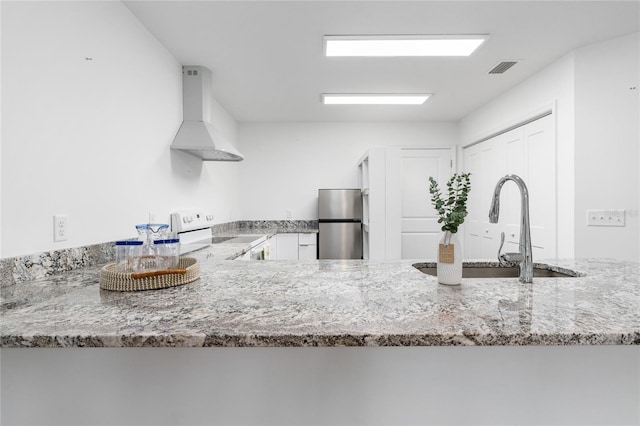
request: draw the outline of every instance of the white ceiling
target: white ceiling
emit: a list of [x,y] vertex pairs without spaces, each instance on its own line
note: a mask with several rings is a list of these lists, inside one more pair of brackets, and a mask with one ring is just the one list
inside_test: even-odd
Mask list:
[[[204,65],[213,71],[214,97],[239,121],[456,121],[576,48],[640,30],[640,2],[636,1],[269,1],[145,1],[123,1],[133,13],[183,65]],[[469,58],[327,58],[323,56],[323,35],[363,35],[367,34],[490,34],[490,39]],[[423,106],[342,106],[321,104],[321,93],[415,93],[434,94]],[[523,60],[503,75],[489,75],[488,71],[501,61],[513,59]]]

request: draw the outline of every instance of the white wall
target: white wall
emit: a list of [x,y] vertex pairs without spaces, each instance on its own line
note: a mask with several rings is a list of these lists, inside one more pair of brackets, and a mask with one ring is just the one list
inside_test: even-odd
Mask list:
[[[639,255],[638,220],[639,201],[638,196],[639,169],[638,154],[640,142],[640,66],[640,32],[582,48],[576,51],[576,206],[575,215],[576,237],[576,257],[608,257],[636,261]],[[627,210],[626,226],[617,228],[586,227],[586,209],[614,209]]]
[[460,129],[461,144],[465,146],[493,133],[516,123],[549,106],[555,106],[557,142],[557,173],[558,215],[557,219],[558,239],[558,257],[573,257],[574,251],[574,143],[575,139],[574,98],[574,52],[566,55],[522,83],[466,117],[459,123]]
[[[638,33],[578,49],[555,62],[539,73],[462,120],[460,124],[461,141],[464,146],[502,128],[546,104],[555,102],[557,115],[558,191],[558,257],[610,257],[629,260],[640,259],[638,213],[638,199],[640,180],[638,173],[638,147],[640,138],[639,85]],[[627,225],[623,228],[586,227],[586,209],[627,209]]]
[[453,147],[458,139],[455,123],[364,123],[239,123],[240,148],[246,159],[240,165],[241,180],[240,219],[261,219],[270,220],[285,219],[287,210],[291,211],[292,219],[317,219],[317,197],[319,188],[357,188],[357,163],[369,148],[393,146],[419,147]]
[[637,401],[640,396],[640,347],[632,345],[578,346],[431,347],[201,348],[81,348],[1,349],[2,424],[22,425],[354,425],[637,425],[640,420]]
[[[0,53],[0,258],[2,258],[2,243],[1,245],[2,237],[2,195],[2,174],[1,170],[2,162],[2,133],[3,135],[2,126],[2,100],[4,99],[2,93],[2,56]],[[1,29],[2,17],[2,8],[3,10],[2,2],[0,2],[0,46],[2,46],[2,33]]]
[[[166,221],[171,210],[194,206],[213,209],[218,223],[240,219],[284,219],[288,209],[294,219],[316,219],[317,188],[356,186],[356,162],[368,148],[378,146],[415,146],[450,147],[460,141],[466,145],[546,106],[555,104],[558,137],[559,257],[606,255],[640,260],[638,214],[638,89],[632,92],[629,87],[638,85],[637,35],[582,48],[559,59],[544,70],[462,120],[458,126],[451,123],[244,123],[240,126],[214,99],[211,119],[230,140],[240,139],[245,161],[240,163],[204,162],[168,148],[181,120],[181,66],[120,2],[100,2],[2,2],[2,92],[0,165],[0,256],[5,257],[107,241],[134,236],[134,224],[150,220]],[[626,208],[628,226],[622,230],[583,227],[586,208]],[[52,215],[69,214],[69,241],[53,243]],[[596,187],[616,188],[621,179],[630,184],[624,194],[602,189],[597,197],[592,196]],[[602,240],[619,241],[626,241],[614,250],[596,251]],[[598,158],[601,140],[615,148]],[[605,179],[598,179],[591,171],[603,168]],[[574,103],[577,99],[581,116],[575,117]],[[626,114],[618,114],[624,103]],[[265,183],[275,190],[265,191]]]
[[[204,163],[184,153],[170,151],[169,146],[182,118],[181,65],[140,23],[121,2],[100,2],[2,2],[2,160],[1,181],[2,226],[1,254],[5,257],[108,241],[135,236],[134,224],[147,222],[151,212],[153,220],[166,221],[171,210],[192,206],[193,200],[198,200],[198,207],[213,208],[218,223],[236,218],[238,170],[235,163]],[[230,140],[236,140],[236,122],[214,101],[213,119]],[[69,241],[53,243],[53,214],[69,215]]]

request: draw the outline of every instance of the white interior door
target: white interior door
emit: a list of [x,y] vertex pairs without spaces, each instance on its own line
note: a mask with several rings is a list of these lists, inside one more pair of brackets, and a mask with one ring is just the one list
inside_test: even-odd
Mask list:
[[530,209],[531,231],[534,258],[553,258],[557,256],[557,172],[555,134],[555,124],[553,116],[549,116],[531,123],[526,127],[524,135],[528,152],[528,179],[527,183],[530,196]]
[[531,234],[534,258],[551,258],[556,256],[556,168],[554,115],[549,115],[476,145],[464,149],[464,169],[472,174],[472,187],[468,202],[469,212],[465,227],[465,258],[496,258],[499,245],[500,232],[505,232],[506,242],[503,251],[516,252],[518,248],[520,230],[521,200],[520,192],[514,183],[506,182],[501,191],[499,224],[495,225],[488,222],[488,211],[495,185],[500,178],[507,174],[516,174],[523,178],[529,190]]
[[446,183],[452,173],[451,154],[451,149],[403,149],[396,151],[396,156],[389,156],[395,164],[389,166],[396,178],[391,178],[388,182],[392,182],[387,191],[388,197],[387,202],[396,212],[388,218],[396,217],[396,220],[390,220],[393,234],[398,243],[399,253],[392,257],[387,258],[419,259],[436,259],[437,247],[441,232],[435,209],[431,206],[429,188],[429,177],[432,176],[437,179],[442,189],[446,190]]
[[506,144],[499,137],[465,149],[464,154],[465,171],[471,173],[471,188],[468,201],[468,215],[463,226],[465,237],[464,241],[465,259],[478,259],[495,258],[499,242],[497,242],[500,234],[497,225],[489,223],[488,216],[493,189],[498,179],[506,174]]

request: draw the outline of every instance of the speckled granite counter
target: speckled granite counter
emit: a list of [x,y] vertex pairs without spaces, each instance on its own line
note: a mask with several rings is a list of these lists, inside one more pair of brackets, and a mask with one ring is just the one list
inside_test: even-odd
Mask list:
[[[238,237],[255,237],[254,241],[250,243],[234,243],[233,240],[225,240],[219,244],[214,244],[206,247],[206,260],[232,260],[242,255],[259,243],[278,234],[295,233],[318,233],[318,227],[269,227],[255,228],[235,229],[216,233],[214,238],[220,238],[224,239]],[[190,245],[188,244],[181,247],[181,253],[187,253],[202,248],[202,245],[196,244]]]
[[247,262],[220,260],[216,252],[224,245],[191,253],[201,262],[202,276],[198,281],[177,288],[133,293],[107,292],[99,288],[99,267],[88,268],[1,289],[1,347],[53,347],[272,346],[493,345],[598,345],[603,344],[640,345],[640,264],[607,260],[565,261],[556,264],[585,273],[583,278],[536,278],[532,285],[522,285],[514,278],[488,279],[464,279],[459,287],[440,286],[435,278],[421,273],[408,261],[386,262],[362,261],[261,261]]
[[[107,263],[112,261],[115,257],[114,242],[105,242],[79,247],[67,248],[45,252],[0,259],[0,287],[8,287],[18,283],[34,280],[61,273]],[[256,220],[250,221],[246,220],[213,225],[212,229],[215,236],[221,236],[255,234],[270,235],[277,233],[291,233],[318,232],[318,220]],[[236,245],[235,249],[228,247],[230,257],[242,254],[242,247]]]

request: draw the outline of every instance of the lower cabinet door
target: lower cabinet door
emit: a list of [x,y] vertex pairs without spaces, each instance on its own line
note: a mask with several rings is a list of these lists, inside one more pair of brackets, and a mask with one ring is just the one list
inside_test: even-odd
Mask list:
[[299,256],[299,260],[312,260],[317,259],[317,245],[315,244],[308,244],[304,245],[299,245],[299,250],[298,252]]
[[298,233],[281,233],[277,235],[277,260],[298,260]]

